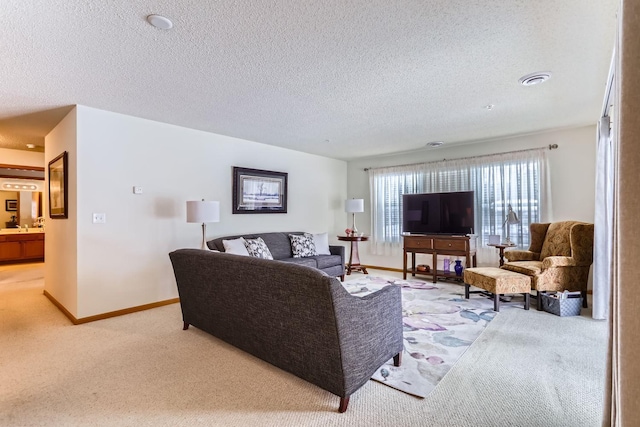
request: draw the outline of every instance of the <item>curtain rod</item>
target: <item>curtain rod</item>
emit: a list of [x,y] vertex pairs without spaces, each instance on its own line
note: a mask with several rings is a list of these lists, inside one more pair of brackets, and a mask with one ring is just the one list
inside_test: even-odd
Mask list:
[[[544,147],[528,149],[518,150],[506,152],[491,154],[476,156],[471,156],[453,159],[449,160],[461,160],[481,158],[486,157],[490,157],[503,154],[509,154],[541,150],[542,149],[547,149],[551,150],[559,148],[558,144],[549,144],[548,147]],[[375,167],[370,167],[364,168],[364,171],[368,171],[371,169],[375,169],[393,167],[399,167],[419,165],[425,164],[438,163],[449,159],[445,159],[427,162],[423,162],[407,164],[387,166]]]

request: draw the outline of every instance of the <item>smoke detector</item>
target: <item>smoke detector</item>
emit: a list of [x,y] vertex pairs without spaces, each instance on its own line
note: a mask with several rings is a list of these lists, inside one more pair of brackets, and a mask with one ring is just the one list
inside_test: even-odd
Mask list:
[[544,82],[551,77],[551,72],[535,72],[537,73],[532,73],[524,76],[519,79],[519,83],[524,86],[530,86],[539,84]]
[[148,23],[157,28],[163,30],[167,30],[172,28],[173,24],[171,20],[163,16],[155,14],[152,14],[147,16]]
[[440,146],[444,144],[444,142],[442,141],[434,141],[426,144],[427,147],[435,148]]

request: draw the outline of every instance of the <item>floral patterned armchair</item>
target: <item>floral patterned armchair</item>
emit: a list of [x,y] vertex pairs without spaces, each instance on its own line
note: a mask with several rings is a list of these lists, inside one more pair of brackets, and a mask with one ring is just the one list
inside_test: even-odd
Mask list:
[[[593,261],[593,250],[594,228],[593,224],[574,221],[565,221],[553,223],[534,223],[530,224],[531,243],[528,251],[518,250],[505,251],[504,256],[508,261],[501,268],[531,276],[532,280],[531,288],[539,293],[547,291],[581,291],[583,299],[583,306],[587,308],[587,285],[590,267]],[[537,298],[538,309],[541,309],[541,298]]]

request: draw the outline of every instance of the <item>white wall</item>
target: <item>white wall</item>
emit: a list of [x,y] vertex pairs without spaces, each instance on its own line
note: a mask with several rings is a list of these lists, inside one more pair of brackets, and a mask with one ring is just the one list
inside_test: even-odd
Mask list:
[[[370,234],[371,229],[369,184],[368,175],[363,168],[389,166],[498,153],[531,148],[545,147],[551,144],[558,144],[558,149],[548,151],[550,183],[552,196],[551,216],[550,221],[575,220],[594,222],[595,195],[596,125],[534,134],[448,147],[444,146],[436,149],[426,149],[421,151],[396,155],[361,159],[348,162],[348,197],[365,198],[365,213],[357,214],[358,230]],[[361,243],[360,251],[362,264],[402,268],[402,256],[376,256],[369,253],[368,243]]]
[[[69,150],[70,170],[70,195],[74,196],[68,220],[47,220],[47,250],[54,245],[77,255],[76,265],[63,264],[64,272],[70,279],[77,271],[77,281],[63,281],[59,274],[47,278],[47,288],[77,319],[178,297],[168,252],[183,247],[200,247],[201,225],[186,222],[186,200],[219,200],[221,204],[221,221],[208,225],[208,239],[230,234],[271,231],[294,231],[327,232],[334,237],[347,225],[342,203],[346,197],[347,166],[345,162],[252,142],[113,113],[82,106],[78,106],[46,139],[46,159],[52,159],[64,149]],[[288,214],[232,215],[232,166],[288,172]],[[77,112],[77,146],[61,146],[62,137]],[[77,311],[59,299],[58,294],[74,294],[70,288],[77,288]],[[106,213],[106,224],[92,224],[92,213]],[[51,223],[75,228],[73,234],[58,228],[50,230]],[[143,195],[133,195],[132,186],[143,186]],[[54,272],[57,266],[52,265],[47,251],[47,272]],[[77,251],[72,240],[77,231]],[[73,188],[77,185],[77,207]]]
[[[69,210],[67,219],[51,219],[48,214],[48,192],[45,192],[43,199],[43,209],[45,220],[45,290],[51,295],[73,315],[78,318],[77,267],[77,193],[76,189],[77,181],[77,176],[74,172],[77,164],[76,148],[77,130],[77,112],[75,108],[45,137],[45,163],[47,163],[65,151],[69,151],[68,164],[69,168],[68,185],[68,204]],[[45,173],[45,188],[48,188],[48,174]]]

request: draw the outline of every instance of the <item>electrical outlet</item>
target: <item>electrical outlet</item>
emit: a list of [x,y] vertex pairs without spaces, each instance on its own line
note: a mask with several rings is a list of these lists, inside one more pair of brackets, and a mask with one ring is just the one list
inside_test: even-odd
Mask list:
[[93,223],[106,223],[106,213],[93,213]]

